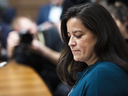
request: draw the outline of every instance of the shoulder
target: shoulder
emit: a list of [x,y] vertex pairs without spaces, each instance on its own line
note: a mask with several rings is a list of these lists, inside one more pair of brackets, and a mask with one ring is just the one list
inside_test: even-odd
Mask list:
[[128,75],[121,67],[114,63],[110,62],[100,62],[96,65],[95,65],[94,69],[93,67],[88,76],[89,79],[90,77],[89,82],[93,84],[95,84],[93,83],[99,84],[97,85],[101,87],[106,86],[106,89],[109,85],[114,86],[122,86],[121,83],[119,82],[123,82],[122,84],[125,84],[125,82],[128,86]]
[[100,62],[95,66],[94,70],[97,71],[109,71],[107,72],[112,71],[113,71],[113,72],[118,70],[119,71],[125,72],[124,71],[119,65],[118,65],[114,63],[110,62],[106,62],[108,61],[104,62]]
[[[101,62],[99,63],[93,68],[88,75],[88,79],[86,84],[87,88],[86,90],[88,95],[86,96],[95,96],[96,93],[101,94],[97,96],[117,96],[117,94],[121,94],[121,92],[124,93],[128,94],[128,88],[127,90],[128,84],[128,76],[127,74],[122,68],[115,64],[111,62]],[[92,94],[92,91],[94,93],[93,95],[89,95]]]
[[53,28],[42,32],[44,35],[44,37],[52,39],[53,41],[57,39],[61,40],[57,29],[55,28]]
[[117,78],[121,76],[122,77],[123,76],[127,76],[127,74],[121,67],[114,63],[110,62],[101,62],[97,64],[92,71],[92,74],[96,74],[95,75],[99,77],[97,78],[101,77],[105,77],[103,76],[108,77],[106,76]]

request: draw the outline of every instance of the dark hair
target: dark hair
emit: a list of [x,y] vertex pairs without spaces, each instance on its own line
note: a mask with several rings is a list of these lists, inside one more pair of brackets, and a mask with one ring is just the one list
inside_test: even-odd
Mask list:
[[61,16],[60,20],[61,18],[62,20],[62,16],[67,10],[67,9],[75,5],[85,3],[90,2],[90,0],[64,0],[62,6],[63,10]]
[[[57,66],[57,71],[59,76],[61,80],[72,86],[76,81],[77,80],[76,76],[77,72],[81,71],[87,67],[87,64],[83,62],[74,61],[72,53],[68,45],[69,39],[68,40],[67,29],[67,25],[66,27],[67,21],[71,18],[77,18],[81,20],[84,26],[90,30],[97,38],[97,41],[94,47],[95,54],[96,54],[99,59],[100,60],[105,61],[109,61],[114,63],[118,65],[128,72],[128,46],[124,39],[123,38],[115,22],[110,14],[102,5],[94,3],[89,3],[85,4],[77,5],[75,6],[70,8],[63,16],[61,23],[61,32],[63,40],[66,44],[66,46],[59,60],[59,62]],[[69,67],[70,65],[70,69]]]

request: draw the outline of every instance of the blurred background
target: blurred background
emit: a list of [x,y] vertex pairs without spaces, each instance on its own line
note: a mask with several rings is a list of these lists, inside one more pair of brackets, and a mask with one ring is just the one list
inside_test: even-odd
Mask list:
[[1,2],[6,3],[4,4],[14,8],[16,11],[17,15],[25,15],[29,14],[33,20],[34,19],[37,17],[37,13],[39,8],[42,4],[47,3],[50,1],[48,0],[0,0],[0,2],[3,1]]
[[[2,3],[7,6],[13,7],[16,11],[17,14],[20,15],[24,15],[28,14],[33,18],[31,19],[36,19],[39,8],[41,5],[49,2],[49,0],[0,0],[0,3]],[[121,1],[126,3],[124,4],[128,4],[128,0],[97,0],[97,1],[105,1],[106,3],[106,1],[109,2],[114,3],[116,1]],[[94,0],[91,1],[96,1]]]
[[[83,3],[88,2],[94,2],[99,3],[108,9],[108,10],[112,15],[117,24],[124,38],[127,42],[128,44],[128,0],[0,0],[0,62],[5,61],[6,61],[7,65],[0,68],[0,96],[67,96],[67,94],[70,90],[72,86],[68,86],[62,83],[58,77],[56,71],[56,66],[61,52],[64,47],[63,41],[61,41],[60,28],[61,14],[62,16],[67,9],[68,8],[74,5]],[[18,46],[19,34],[20,33],[22,29],[27,30],[27,32],[31,34],[32,36],[37,38],[32,39],[34,42],[34,44],[32,43],[30,48],[22,46]],[[8,62],[8,60],[12,59],[12,58],[16,60],[18,62],[12,61]],[[15,30],[18,33],[14,32],[11,32]],[[8,92],[9,95],[4,95]],[[18,38],[14,38],[14,37],[18,37]],[[25,65],[29,65],[29,67],[27,66]],[[116,1],[121,1],[119,2]],[[23,49],[22,51],[20,50]],[[32,70],[35,69],[34,71]]]

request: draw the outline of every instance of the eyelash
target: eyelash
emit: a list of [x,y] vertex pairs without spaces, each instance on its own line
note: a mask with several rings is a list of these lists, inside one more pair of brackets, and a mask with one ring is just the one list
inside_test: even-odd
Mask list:
[[83,35],[78,35],[80,36],[75,36],[78,38],[79,38]]

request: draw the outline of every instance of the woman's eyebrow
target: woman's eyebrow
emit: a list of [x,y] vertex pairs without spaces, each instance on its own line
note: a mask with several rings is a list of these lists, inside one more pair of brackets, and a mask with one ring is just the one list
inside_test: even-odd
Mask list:
[[[72,33],[82,32],[84,31],[78,30],[74,31]],[[71,32],[66,32],[69,33]]]
[[78,30],[74,31],[72,33],[82,32],[84,31]]

